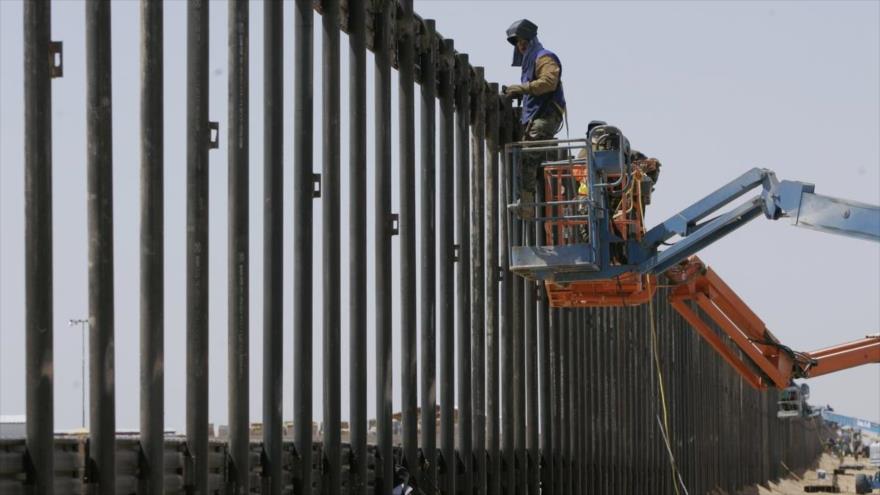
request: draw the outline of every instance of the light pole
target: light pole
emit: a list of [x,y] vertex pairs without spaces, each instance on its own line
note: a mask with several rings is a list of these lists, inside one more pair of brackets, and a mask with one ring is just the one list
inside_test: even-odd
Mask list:
[[81,384],[82,396],[82,427],[84,430],[86,425],[85,418],[85,412],[86,408],[85,404],[86,388],[85,380],[86,376],[86,368],[85,361],[86,349],[85,351],[86,343],[86,331],[89,324],[89,319],[70,319],[67,324],[71,327],[78,325],[80,326],[82,338],[81,339],[82,344],[81,357],[81,366],[82,380]]

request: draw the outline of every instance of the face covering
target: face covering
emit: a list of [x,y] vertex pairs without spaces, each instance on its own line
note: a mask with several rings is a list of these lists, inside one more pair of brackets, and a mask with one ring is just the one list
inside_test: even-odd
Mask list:
[[524,55],[520,52],[516,46],[514,44],[513,53],[512,66],[517,67],[521,66],[523,61]]
[[529,41],[529,43],[524,54],[520,53],[516,46],[514,48],[514,54],[512,66],[522,66],[525,59],[539,50],[543,48],[543,46],[540,42],[536,35],[536,37]]

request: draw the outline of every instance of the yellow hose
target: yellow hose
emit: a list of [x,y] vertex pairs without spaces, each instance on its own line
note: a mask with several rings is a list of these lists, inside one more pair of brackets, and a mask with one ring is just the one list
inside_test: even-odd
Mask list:
[[[649,314],[652,344],[652,352],[654,361],[662,407],[664,428],[671,448],[672,440],[672,433],[669,427],[668,414],[668,408],[665,396],[665,391],[663,377],[660,363],[653,301],[653,293],[651,291],[651,277],[646,277],[648,286],[648,290],[652,295],[649,299]],[[674,458],[670,458],[670,466],[672,473],[673,482],[676,494],[679,495],[678,476],[678,470]],[[644,212],[641,195],[641,184],[638,180],[638,192],[637,197],[640,215],[644,218]]]

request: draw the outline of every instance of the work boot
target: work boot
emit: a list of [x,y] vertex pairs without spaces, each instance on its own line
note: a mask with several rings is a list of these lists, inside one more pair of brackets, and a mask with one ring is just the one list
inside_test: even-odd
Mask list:
[[517,206],[516,212],[520,219],[525,220],[531,220],[535,218],[534,209],[534,193],[530,191],[521,191],[520,197]]

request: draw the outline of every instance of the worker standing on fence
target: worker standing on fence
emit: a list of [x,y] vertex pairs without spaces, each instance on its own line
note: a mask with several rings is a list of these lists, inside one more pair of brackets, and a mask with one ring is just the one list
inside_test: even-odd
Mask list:
[[[537,25],[526,19],[515,21],[507,30],[507,39],[514,47],[513,66],[522,66],[521,82],[507,87],[505,94],[510,97],[522,97],[521,123],[524,127],[522,141],[552,140],[562,127],[565,110],[565,102],[561,78],[561,62],[557,55],[543,47],[537,36]],[[534,203],[539,166],[545,154],[523,153],[521,162],[519,206],[517,210],[521,218],[530,219],[534,217],[534,208],[528,205]]]

